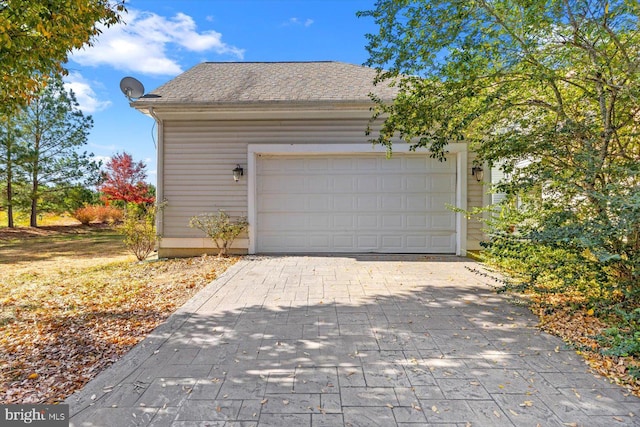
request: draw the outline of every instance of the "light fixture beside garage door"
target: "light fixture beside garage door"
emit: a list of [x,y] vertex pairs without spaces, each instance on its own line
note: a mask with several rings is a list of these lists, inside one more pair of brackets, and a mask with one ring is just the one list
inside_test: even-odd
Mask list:
[[472,175],[476,180],[478,182],[482,181],[484,174],[483,168],[479,165],[478,166],[477,164],[472,167]]
[[243,176],[243,172],[244,172],[243,168],[238,164],[233,170],[233,178],[235,182],[238,182],[239,181],[241,176]]

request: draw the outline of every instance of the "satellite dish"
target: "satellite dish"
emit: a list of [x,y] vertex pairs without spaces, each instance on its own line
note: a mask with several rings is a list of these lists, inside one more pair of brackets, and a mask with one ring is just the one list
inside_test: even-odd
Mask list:
[[120,89],[129,100],[134,100],[140,98],[144,93],[144,87],[141,82],[136,79],[132,77],[124,77],[120,83]]

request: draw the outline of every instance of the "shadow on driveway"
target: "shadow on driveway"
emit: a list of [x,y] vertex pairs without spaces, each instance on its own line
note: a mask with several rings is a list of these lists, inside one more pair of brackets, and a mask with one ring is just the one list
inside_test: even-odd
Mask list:
[[303,256],[295,257],[245,257],[180,310],[135,349],[68,400],[72,413],[71,426],[393,426],[398,425],[483,426],[570,425],[585,426],[638,425],[640,398],[623,394],[623,389],[589,373],[583,360],[558,339],[536,329],[536,318],[525,308],[494,292],[487,280],[469,270],[480,266],[467,259],[454,257],[380,256],[329,257]]

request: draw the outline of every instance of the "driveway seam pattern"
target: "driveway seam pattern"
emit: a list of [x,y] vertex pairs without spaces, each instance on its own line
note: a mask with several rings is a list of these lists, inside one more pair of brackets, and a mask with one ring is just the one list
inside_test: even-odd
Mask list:
[[180,309],[133,350],[70,398],[72,426],[156,426],[179,427],[204,426],[527,426],[640,426],[640,399],[589,371],[582,358],[556,338],[536,329],[536,318],[524,307],[512,303],[507,296],[496,294],[487,278],[471,271],[482,267],[467,258],[441,256],[401,256],[356,255],[350,256],[261,256],[244,258]]

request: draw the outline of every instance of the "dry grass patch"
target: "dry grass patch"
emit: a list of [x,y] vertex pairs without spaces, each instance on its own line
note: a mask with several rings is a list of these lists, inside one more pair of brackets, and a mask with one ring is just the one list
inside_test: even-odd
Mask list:
[[238,260],[237,259],[208,257],[138,262],[124,250],[121,236],[109,228],[75,227],[75,229],[33,231],[36,235],[0,232],[0,267],[2,271],[0,282],[0,400],[4,403],[54,403],[64,399],[125,353],[192,296]]

